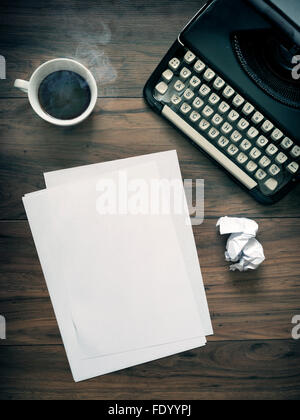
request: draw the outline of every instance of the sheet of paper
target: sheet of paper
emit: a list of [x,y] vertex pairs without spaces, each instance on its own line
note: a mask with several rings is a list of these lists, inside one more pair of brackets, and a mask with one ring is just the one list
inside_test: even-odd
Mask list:
[[[64,294],[62,290],[65,286],[64,282],[55,282],[55,280],[47,282],[56,312],[60,312],[56,316],[61,319],[60,325],[61,329],[65,330],[63,335],[69,344],[67,351],[75,380],[82,380],[94,376],[140,363],[167,355],[175,353],[199,346],[205,344],[205,338],[200,338],[192,339],[187,342],[181,341],[175,344],[170,344],[168,349],[164,346],[152,346],[151,350],[147,349],[120,354],[120,353],[110,356],[87,360],[79,360],[80,356],[75,341],[76,334],[72,326],[74,313],[67,315],[67,308],[69,304],[66,298],[69,292],[66,289]],[[31,206],[31,199],[39,199],[48,194],[42,192],[27,197],[24,201],[26,206]],[[54,200],[49,200],[45,206],[48,208]],[[47,257],[44,266],[44,271],[49,262]],[[37,208],[36,218],[40,213],[41,208]],[[32,209],[28,211],[33,213],[33,219],[36,209]],[[90,347],[94,349],[95,342],[92,342]],[[93,320],[89,319],[83,321],[88,323]],[[64,202],[66,198],[64,191],[63,196]],[[42,236],[42,244],[45,237]],[[120,351],[119,345],[116,351]],[[34,232],[36,227],[32,227]],[[82,321],[80,314],[79,320]],[[64,313],[63,317],[60,313]],[[165,333],[163,338],[165,341]]]
[[205,346],[206,342],[205,336],[189,340],[158,346],[154,346],[150,348],[112,355],[82,360],[82,355],[78,345],[77,336],[72,319],[67,297],[68,291],[65,283],[56,278],[54,282],[47,281],[47,285],[54,310],[67,355],[74,381],[79,382],[120,370],[173,355],[179,353]]
[[[157,153],[108,162],[78,167],[46,173],[44,175],[47,188],[56,187],[63,184],[73,183],[96,176],[115,170],[122,170],[138,164],[155,162],[158,167],[160,178],[170,180],[182,180],[178,159],[177,152],[173,150],[171,151]],[[189,214],[187,206],[184,213],[176,216],[172,215],[174,224],[181,249],[181,250],[193,289],[198,308],[200,314],[205,335],[208,336],[213,334],[213,330],[202,276],[196,247],[191,224],[185,223],[189,218]],[[183,199],[185,199],[184,189],[182,188]]]

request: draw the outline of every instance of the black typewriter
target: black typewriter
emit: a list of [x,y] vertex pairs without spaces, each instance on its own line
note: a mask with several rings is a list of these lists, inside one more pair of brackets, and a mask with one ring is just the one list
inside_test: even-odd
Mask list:
[[145,86],[144,95],[151,107],[170,122],[221,167],[259,202],[269,205],[278,201],[299,181],[300,153],[300,38],[299,30],[300,18],[300,0],[213,0],[206,4],[185,28],[159,65]]

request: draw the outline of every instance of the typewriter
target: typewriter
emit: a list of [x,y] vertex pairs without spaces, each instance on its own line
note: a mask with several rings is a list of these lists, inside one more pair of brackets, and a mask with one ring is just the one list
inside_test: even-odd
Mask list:
[[300,156],[300,0],[214,0],[208,2],[186,26],[150,78],[145,86],[144,95],[150,106],[178,129],[196,146],[218,165],[261,204],[272,204],[284,197],[299,180]]

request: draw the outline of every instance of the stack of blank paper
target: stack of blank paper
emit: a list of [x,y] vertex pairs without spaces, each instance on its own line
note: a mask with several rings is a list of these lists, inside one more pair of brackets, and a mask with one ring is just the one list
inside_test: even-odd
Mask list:
[[[174,151],[127,159],[53,172],[45,174],[47,189],[26,195],[23,199],[28,218],[63,340],[75,382],[83,380],[206,345],[206,337],[213,332],[193,234],[188,213],[177,155]],[[179,180],[182,186],[181,192],[185,205],[185,211],[180,214],[153,214],[149,212],[133,214],[126,211],[108,214],[101,213],[99,197],[104,180],[109,180],[112,186],[120,184],[120,173],[129,182],[138,180],[147,184],[154,180]]]

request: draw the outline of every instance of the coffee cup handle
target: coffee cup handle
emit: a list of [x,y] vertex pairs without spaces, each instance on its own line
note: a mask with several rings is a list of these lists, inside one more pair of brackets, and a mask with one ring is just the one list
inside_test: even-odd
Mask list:
[[16,81],[15,79],[14,87],[20,89],[22,92],[27,93],[28,93],[29,86],[29,82],[27,81],[22,80],[18,79]]

